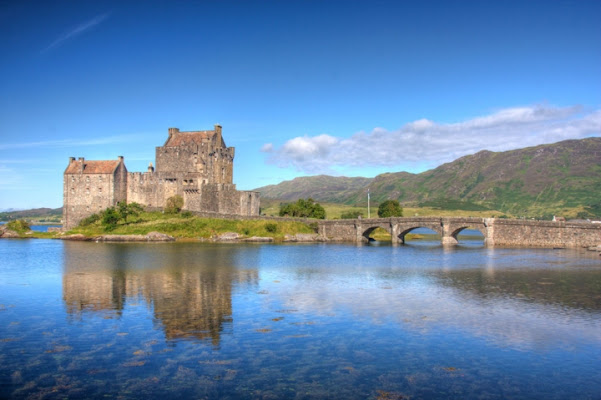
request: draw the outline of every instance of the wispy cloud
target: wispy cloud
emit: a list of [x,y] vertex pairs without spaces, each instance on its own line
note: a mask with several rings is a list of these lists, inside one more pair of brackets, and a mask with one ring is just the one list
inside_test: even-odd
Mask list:
[[333,173],[334,169],[365,167],[408,167],[418,165],[425,165],[435,166],[481,150],[502,151],[541,144],[601,135],[601,110],[585,111],[581,106],[565,107],[555,107],[544,105],[503,109],[492,114],[453,124],[443,124],[424,119],[409,123],[397,130],[391,131],[381,128],[376,128],[369,133],[360,132],[347,138],[335,137],[327,134],[298,137],[289,140],[277,149],[270,143],[264,144],[261,150],[268,154],[268,162],[281,167],[291,167],[306,173]]
[[40,52],[45,53],[54,49],[62,45],[67,41],[75,38],[81,35],[106,20],[110,15],[110,13],[106,13],[97,16],[92,19],[81,24],[72,29],[58,38],[47,47]]
[[126,135],[110,136],[101,138],[82,140],[65,139],[63,140],[38,141],[14,143],[0,144],[0,150],[25,148],[46,147],[60,148],[63,147],[86,146],[91,146],[108,144],[132,142],[140,139],[145,135],[139,134],[124,134]]

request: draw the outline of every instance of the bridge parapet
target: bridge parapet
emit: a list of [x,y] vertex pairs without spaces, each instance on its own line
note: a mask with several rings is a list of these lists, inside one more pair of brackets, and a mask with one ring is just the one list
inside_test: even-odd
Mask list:
[[360,242],[367,241],[370,233],[376,228],[380,227],[390,232],[393,243],[404,243],[405,235],[415,229],[421,227],[429,228],[441,235],[442,244],[457,244],[457,235],[464,229],[469,228],[478,229],[483,235],[486,246],[541,247],[588,247],[601,245],[601,224],[560,222],[486,218],[444,217],[395,217],[393,218],[356,219],[350,220],[326,220],[318,222],[319,234],[332,240]]

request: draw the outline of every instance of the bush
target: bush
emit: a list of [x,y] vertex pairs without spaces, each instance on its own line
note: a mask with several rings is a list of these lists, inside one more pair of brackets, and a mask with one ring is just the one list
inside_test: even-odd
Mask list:
[[123,219],[126,223],[129,215],[135,216],[139,215],[139,213],[143,211],[143,207],[139,204],[135,202],[129,203],[129,205],[126,201],[122,201],[117,203],[117,209],[116,209],[119,219]]
[[116,226],[119,220],[120,220],[120,216],[118,212],[116,211],[114,207],[110,207],[110,208],[105,209],[102,214],[102,223],[104,226],[106,230],[113,230]]
[[380,218],[395,217],[403,217],[403,211],[398,201],[396,200],[387,200],[379,205],[378,211],[378,215]]
[[83,227],[91,225],[95,223],[101,219],[101,215],[99,214],[93,214],[85,218],[80,221],[79,226],[81,226]]
[[265,226],[266,231],[270,233],[276,233],[278,227],[276,223],[266,223]]
[[192,212],[186,210],[186,211],[181,212],[181,216],[184,218],[189,218],[193,216]]
[[360,217],[362,218],[363,217],[363,213],[360,211],[349,211],[342,213],[340,218],[343,219],[356,219]]
[[300,217],[322,219],[325,219],[325,210],[319,203],[315,203],[311,197],[307,199],[300,199],[295,203],[284,204],[280,205],[280,209],[279,214],[281,216]]
[[166,213],[173,214],[179,213],[183,207],[184,201],[182,197],[178,195],[174,195],[174,196],[169,197],[166,202],[164,210]]
[[31,230],[30,225],[27,221],[23,220],[15,220],[7,223],[6,226],[9,229],[14,231],[18,233],[23,233]]

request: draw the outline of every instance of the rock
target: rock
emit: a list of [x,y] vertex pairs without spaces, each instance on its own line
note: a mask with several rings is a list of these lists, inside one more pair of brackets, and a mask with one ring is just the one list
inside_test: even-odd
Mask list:
[[70,235],[65,235],[59,238],[62,240],[85,241],[93,240],[92,239],[87,237],[82,234],[72,234]]
[[597,245],[599,246],[588,247],[588,250],[591,251],[600,251],[601,253],[601,245]]
[[146,235],[147,240],[149,241],[156,242],[160,242],[175,241],[174,237],[163,233],[157,232],[151,232]]
[[221,234],[216,237],[215,236],[215,241],[236,241],[240,239],[241,238],[240,234],[239,234],[235,232],[224,232],[226,233]]
[[317,234],[309,234],[297,233],[299,234],[291,235],[285,235],[284,241],[287,242],[320,242],[327,241],[327,239]]
[[0,237],[3,238],[19,238],[20,236],[18,233],[12,230],[5,228],[1,230],[0,231]]
[[104,235],[94,238],[95,241],[100,242],[100,241],[105,242],[160,242],[173,241],[176,239],[173,237],[162,233],[156,232],[151,232],[145,235]]
[[275,240],[271,237],[260,237],[254,236],[252,237],[243,239],[244,242],[272,242]]

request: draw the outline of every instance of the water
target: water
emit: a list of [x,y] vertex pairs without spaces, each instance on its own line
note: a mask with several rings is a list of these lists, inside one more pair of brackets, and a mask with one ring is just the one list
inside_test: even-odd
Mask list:
[[462,246],[446,248],[433,241],[413,241],[406,246],[330,244],[261,245],[181,243],[157,244],[112,244],[65,242],[54,240],[0,240],[0,398],[80,398],[339,399],[503,399],[597,399],[601,398],[601,259],[596,252],[524,249],[487,249],[479,241],[462,240]]

